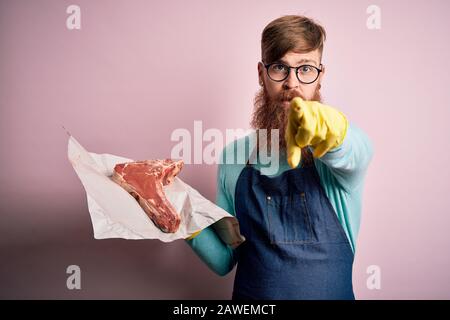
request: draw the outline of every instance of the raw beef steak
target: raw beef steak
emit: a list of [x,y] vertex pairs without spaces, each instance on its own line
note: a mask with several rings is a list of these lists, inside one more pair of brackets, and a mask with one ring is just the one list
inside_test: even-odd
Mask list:
[[117,164],[114,168],[114,172],[111,178],[131,194],[139,203],[143,209],[158,228],[167,233],[173,233],[177,231],[181,222],[181,218],[167,199],[163,191],[163,186],[170,184],[174,178],[181,170],[184,164],[182,160],[163,159],[159,160],[149,160],[132,162]]

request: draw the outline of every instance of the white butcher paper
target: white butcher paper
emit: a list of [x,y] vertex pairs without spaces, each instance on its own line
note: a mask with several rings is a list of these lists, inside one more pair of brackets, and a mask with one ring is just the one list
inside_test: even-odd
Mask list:
[[92,222],[95,239],[117,238],[130,239],[158,239],[164,242],[169,242],[179,239],[184,239],[196,232],[211,225],[223,241],[234,248],[241,244],[246,239],[239,233],[239,226],[236,218],[204,197],[196,190],[182,181],[179,177],[175,177],[171,184],[163,187],[164,192],[168,200],[181,216],[181,222],[178,231],[174,233],[166,233],[161,231],[146,214],[134,197],[110,178],[113,173],[114,166],[119,163],[129,162],[134,160],[110,154],[99,154],[86,151],[74,137],[70,135],[68,143],[68,158],[86,191],[88,208]]

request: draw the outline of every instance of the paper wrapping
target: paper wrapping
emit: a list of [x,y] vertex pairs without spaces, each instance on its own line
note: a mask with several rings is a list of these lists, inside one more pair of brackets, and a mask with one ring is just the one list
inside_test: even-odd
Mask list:
[[236,218],[204,197],[196,190],[176,176],[171,184],[163,187],[164,192],[168,200],[181,216],[181,222],[178,231],[174,233],[166,233],[161,231],[148,216],[133,196],[120,186],[110,179],[114,166],[119,163],[129,162],[134,160],[110,154],[99,154],[86,151],[74,137],[70,135],[68,143],[68,157],[86,192],[88,208],[93,226],[94,238],[99,239],[113,238],[134,239],[157,239],[165,242],[169,242],[179,239],[185,239],[194,233],[211,225],[222,240],[234,249],[246,239],[239,233],[239,225]]

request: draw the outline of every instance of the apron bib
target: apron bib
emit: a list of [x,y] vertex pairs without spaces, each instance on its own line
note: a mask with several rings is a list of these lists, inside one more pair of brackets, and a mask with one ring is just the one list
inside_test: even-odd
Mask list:
[[237,266],[232,300],[271,299],[354,299],[352,283],[352,268],[354,257],[349,241],[333,208],[320,183],[320,179],[314,163],[286,171],[275,177],[264,176],[248,162],[240,174],[235,191],[235,210],[241,232],[247,240],[236,249]]

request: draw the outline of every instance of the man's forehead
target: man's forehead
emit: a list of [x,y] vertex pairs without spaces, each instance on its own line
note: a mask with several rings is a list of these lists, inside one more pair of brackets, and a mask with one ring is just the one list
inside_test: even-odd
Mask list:
[[317,66],[320,64],[319,59],[319,53],[317,49],[316,50],[305,53],[298,53],[290,51],[285,54],[282,58],[277,60],[276,62],[280,62],[292,65],[308,64],[312,64]]

